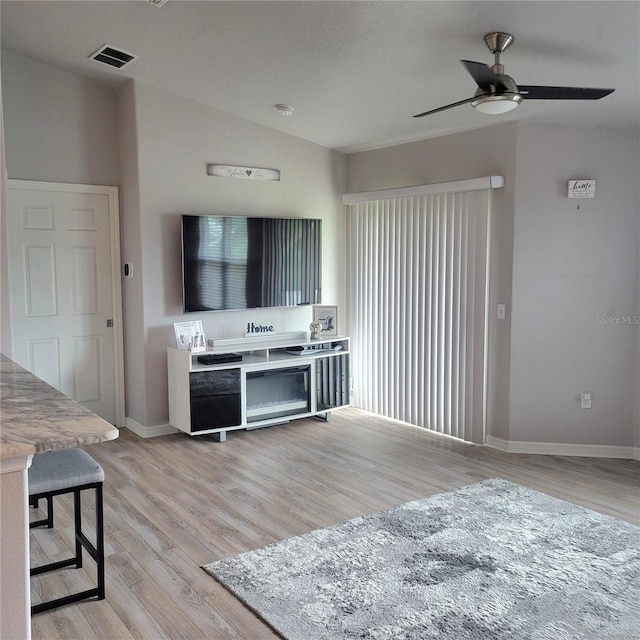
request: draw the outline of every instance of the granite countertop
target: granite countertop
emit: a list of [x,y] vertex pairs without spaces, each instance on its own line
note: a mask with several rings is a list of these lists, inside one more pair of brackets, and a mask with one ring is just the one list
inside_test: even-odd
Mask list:
[[78,403],[72,400],[5,356],[0,353],[0,459],[5,460],[33,454],[45,451],[77,447],[87,444],[116,439],[119,434],[118,429]]

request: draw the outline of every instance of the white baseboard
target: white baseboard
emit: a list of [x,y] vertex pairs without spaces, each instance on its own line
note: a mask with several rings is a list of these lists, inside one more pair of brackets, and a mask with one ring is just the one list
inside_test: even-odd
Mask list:
[[631,446],[596,445],[515,441],[510,441],[487,435],[486,445],[493,448],[510,453],[552,455],[603,458],[616,458],[640,460],[640,448]]
[[143,438],[149,438],[176,433],[179,431],[168,424],[154,425],[149,427],[145,427],[136,421],[130,418],[126,418],[126,427],[137,435]]

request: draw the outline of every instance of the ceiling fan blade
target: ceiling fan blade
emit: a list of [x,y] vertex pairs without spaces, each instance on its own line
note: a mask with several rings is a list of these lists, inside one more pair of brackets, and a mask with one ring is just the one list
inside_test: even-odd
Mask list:
[[460,60],[480,88],[490,93],[490,87],[492,86],[497,87],[502,85],[500,77],[493,72],[490,67],[483,63],[475,62],[474,61]]
[[519,90],[523,98],[529,100],[598,100],[612,93],[615,89],[584,88],[576,87],[533,86],[530,85],[519,85]]
[[442,111],[446,110],[462,105],[466,104],[474,100],[479,96],[473,96],[473,97],[454,103],[441,107],[428,111],[413,116],[414,118],[418,118],[422,117]]

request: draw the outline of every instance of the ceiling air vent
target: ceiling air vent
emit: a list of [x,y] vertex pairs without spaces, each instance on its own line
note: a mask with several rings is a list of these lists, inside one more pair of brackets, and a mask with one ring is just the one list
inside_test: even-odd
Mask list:
[[129,53],[109,45],[104,45],[89,57],[92,59],[101,63],[103,63],[115,68],[120,69],[137,59],[138,56]]

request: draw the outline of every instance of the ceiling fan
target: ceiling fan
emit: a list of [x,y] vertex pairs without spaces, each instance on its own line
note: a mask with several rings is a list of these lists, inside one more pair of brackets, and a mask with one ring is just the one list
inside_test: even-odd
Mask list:
[[612,93],[615,89],[522,85],[518,86],[511,77],[504,73],[504,67],[500,61],[500,56],[514,41],[514,36],[503,32],[493,32],[484,36],[484,42],[495,57],[495,63],[490,67],[484,63],[462,60],[462,63],[478,85],[476,92],[473,97],[415,115],[418,118],[469,103],[480,112],[490,114],[501,114],[513,110],[524,100],[598,100]]

